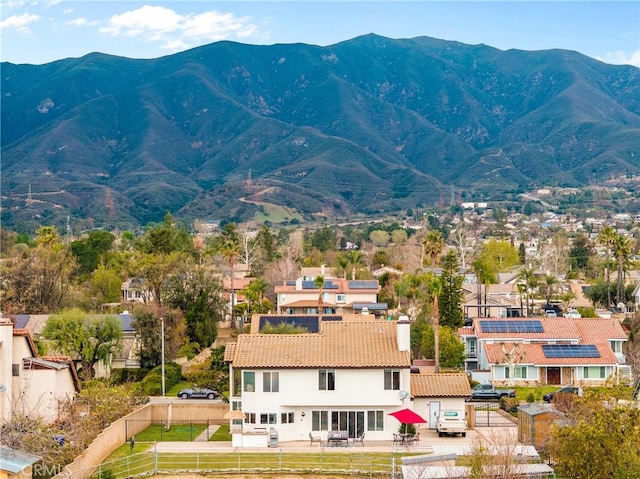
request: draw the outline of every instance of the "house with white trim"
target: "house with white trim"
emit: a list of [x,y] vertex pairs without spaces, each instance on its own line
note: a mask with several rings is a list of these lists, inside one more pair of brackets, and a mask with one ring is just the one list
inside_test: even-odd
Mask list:
[[328,430],[346,431],[350,439],[363,434],[370,440],[390,440],[400,425],[390,413],[409,406],[411,386],[410,323],[406,318],[396,321],[379,320],[372,315],[346,315],[342,316],[315,317],[317,327],[314,332],[299,334],[264,334],[257,332],[238,335],[236,343],[228,343],[224,356],[230,367],[230,409],[243,411],[242,434],[234,433],[234,444],[241,446],[275,428],[281,441],[308,440],[310,434],[326,439]]
[[626,380],[631,378],[631,370],[622,352],[622,345],[628,338],[618,321],[614,319],[556,318],[476,318],[470,327],[460,327],[457,333],[466,346],[465,368],[475,380],[482,381],[488,380],[497,385],[574,385],[595,386],[602,385],[609,379]]

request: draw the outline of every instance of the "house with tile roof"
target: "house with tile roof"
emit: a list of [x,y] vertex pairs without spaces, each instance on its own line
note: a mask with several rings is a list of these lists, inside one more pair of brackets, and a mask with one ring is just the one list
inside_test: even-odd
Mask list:
[[411,374],[410,378],[411,384],[411,397],[413,401],[413,410],[429,421],[429,429],[435,429],[438,415],[441,410],[466,411],[466,401],[471,395],[470,383],[466,373],[432,373],[430,374]]
[[58,405],[60,401],[73,399],[80,388],[80,383],[73,360],[66,356],[39,356],[32,335],[28,330],[15,328],[10,318],[0,317],[0,385],[3,389],[0,393],[0,419],[8,420],[16,413],[32,416],[40,416],[46,421],[53,421],[57,419]]
[[466,346],[465,368],[475,380],[482,381],[488,380],[497,385],[576,385],[595,386],[604,384],[609,378],[630,380],[631,371],[622,352],[622,345],[628,338],[618,321],[614,319],[556,318],[515,318],[509,319],[475,318],[471,327],[459,328],[458,334]]
[[243,435],[275,428],[281,441],[308,440],[310,434],[326,439],[328,430],[346,431],[351,439],[364,433],[369,440],[389,440],[400,424],[389,413],[402,409],[411,389],[410,324],[408,320],[390,321],[377,319],[372,315],[347,315],[316,318],[317,327],[314,332],[299,334],[265,334],[258,332],[238,335],[236,342],[227,344],[224,357],[230,366],[230,397],[231,409],[243,411],[245,419],[242,423]]
[[283,285],[274,287],[277,298],[277,311],[281,314],[318,314],[320,293],[322,296],[322,314],[349,314],[366,312],[380,316],[386,315],[388,307],[386,303],[377,303],[377,296],[380,291],[380,286],[377,280],[349,280],[342,278],[325,278],[324,285],[321,291],[315,284],[312,277],[300,277],[295,280],[286,281]]

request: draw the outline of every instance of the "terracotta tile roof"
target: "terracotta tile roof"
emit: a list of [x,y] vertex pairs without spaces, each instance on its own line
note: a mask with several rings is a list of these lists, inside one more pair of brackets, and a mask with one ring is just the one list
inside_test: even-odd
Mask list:
[[475,336],[475,333],[473,328],[471,327],[460,327],[462,328],[458,328],[458,335],[461,336]]
[[411,397],[467,397],[471,395],[471,391],[468,376],[464,373],[445,373],[441,374],[411,374]]
[[233,359],[235,354],[236,344],[237,343],[227,343],[225,348],[224,357],[224,361],[227,362],[231,362]]
[[[563,365],[610,365],[618,362],[614,353],[608,343],[580,343],[583,344],[594,344],[597,348],[600,354],[600,358],[547,358],[544,353],[542,347],[543,343],[537,343],[533,344],[520,344],[518,352],[524,356],[518,363],[524,365],[544,366]],[[485,344],[485,350],[489,363],[496,364],[506,364],[506,359],[500,344]],[[505,343],[505,348],[510,351],[514,343]]]
[[316,368],[320,367],[341,368],[374,368],[387,367],[410,368],[410,351],[399,351],[397,347],[397,327],[396,322],[366,319],[361,321],[339,321],[323,322],[321,333],[295,334],[240,334],[236,343],[225,351],[225,360],[231,360],[235,368]]
[[627,340],[628,338],[624,330],[618,320],[613,318],[605,319],[601,318],[597,319],[591,319],[583,318],[581,319],[574,319],[577,328],[580,334],[583,343],[596,342],[605,342],[611,340]]
[[[480,318],[474,319],[474,331],[479,339],[501,339],[522,338],[534,340],[556,339],[557,340],[579,340],[581,335],[575,323],[578,320],[570,318],[545,318],[536,317],[532,318],[512,319],[484,318]],[[511,333],[507,332],[493,333],[483,332],[480,323],[482,321],[506,321],[510,322],[533,321],[540,321],[544,331],[540,333]]]

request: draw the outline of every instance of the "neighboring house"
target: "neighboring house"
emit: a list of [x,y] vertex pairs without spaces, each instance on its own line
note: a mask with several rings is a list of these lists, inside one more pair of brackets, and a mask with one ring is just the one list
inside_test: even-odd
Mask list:
[[250,432],[275,428],[281,441],[309,440],[309,432],[326,440],[327,430],[346,430],[349,437],[354,438],[363,433],[371,440],[390,440],[399,427],[398,421],[388,414],[403,408],[403,401],[410,390],[410,324],[408,320],[391,321],[377,320],[373,315],[361,316],[331,316],[319,322],[315,333],[295,334],[239,334],[235,343],[228,343],[225,352],[225,359],[230,366],[231,409],[244,412],[243,431]]
[[377,279],[382,276],[382,275],[387,274],[394,276],[398,276],[398,277],[403,275],[403,271],[392,267],[383,265],[380,268],[373,271],[373,277]]
[[433,374],[411,374],[410,378],[411,384],[411,397],[413,401],[413,410],[429,421],[428,425],[430,429],[435,429],[438,413],[442,410],[452,410],[466,412],[466,400],[472,395],[468,376],[464,373],[447,373]]
[[631,371],[622,352],[622,346],[627,337],[619,322],[613,319],[536,318],[526,319],[502,319],[476,318],[471,327],[459,328],[458,334],[466,346],[465,370],[469,371],[475,380],[489,380],[497,384],[518,385],[603,385],[609,378],[630,379]]
[[466,317],[491,317],[496,318],[517,317],[525,315],[521,311],[526,311],[526,301],[522,295],[518,292],[517,285],[512,283],[502,284],[489,284],[465,283],[463,286],[463,309]]
[[0,318],[0,384],[3,390],[0,394],[0,412],[2,419],[7,420],[15,413],[33,416],[40,416],[46,421],[50,422],[57,419],[59,401],[72,400],[80,389],[80,383],[75,366],[71,358],[64,356],[39,357],[31,332],[25,329],[15,329],[12,322],[7,318]]
[[135,277],[122,282],[121,291],[122,302],[127,303],[138,303],[145,304],[154,300],[155,296],[153,292],[149,287],[145,278]]
[[[372,313],[381,316],[386,314],[388,307],[386,303],[377,303],[377,296],[380,291],[378,280],[350,280],[338,278],[325,279],[324,285],[322,289],[322,314],[350,314],[364,312]],[[286,281],[284,285],[274,287],[277,298],[277,311],[282,314],[318,314],[320,291],[312,280],[301,276],[296,280]]]

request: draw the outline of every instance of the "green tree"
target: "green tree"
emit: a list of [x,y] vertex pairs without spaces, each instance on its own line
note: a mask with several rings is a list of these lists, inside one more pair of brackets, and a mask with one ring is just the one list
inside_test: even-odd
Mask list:
[[532,314],[532,296],[533,290],[537,287],[538,281],[535,272],[532,268],[521,268],[518,274],[518,282],[523,285],[526,296],[526,304],[527,308],[526,315],[529,316]]
[[546,304],[550,304],[552,298],[556,291],[559,281],[557,277],[550,274],[546,274],[541,282],[539,282],[538,287],[540,291],[545,298]]
[[318,318],[321,322],[323,311],[323,290],[325,281],[324,276],[316,276],[314,279],[314,283],[315,287],[319,289],[318,308]]
[[483,244],[480,255],[484,261],[495,273],[508,271],[520,264],[520,258],[517,250],[509,241],[501,240],[494,240],[492,239]]
[[38,230],[34,248],[27,249],[23,254],[2,264],[2,274],[3,280],[0,284],[3,292],[3,312],[9,314],[26,313],[31,314],[52,312],[60,309],[66,302],[76,268],[75,259],[67,246],[57,242],[58,236],[54,227],[43,227]]
[[164,319],[165,361],[173,360],[186,341],[185,322],[180,310],[170,309],[164,306],[151,304],[138,306],[133,309],[133,326],[136,332],[139,343],[139,356],[141,367],[150,369],[161,364],[162,360],[162,323]]
[[613,253],[617,263],[617,280],[616,299],[617,305],[625,300],[623,293],[624,291],[624,285],[625,267],[633,250],[632,243],[626,236],[618,235],[615,240],[613,246]]
[[[497,273],[495,269],[495,263],[487,256],[482,255],[471,263],[472,268],[476,276],[477,294],[477,304],[479,305],[488,303],[488,294],[489,284],[494,284],[497,280]],[[485,305],[485,308],[483,314],[485,317],[490,314]],[[484,300],[482,296],[482,286],[484,286]],[[477,313],[480,314],[480,308]]]
[[381,230],[375,230],[370,233],[369,237],[373,244],[377,247],[382,247],[387,246],[390,240],[390,235],[387,231]]
[[577,237],[575,239],[569,253],[570,267],[572,271],[580,272],[584,274],[588,269],[590,258],[592,257],[593,253],[591,246],[587,237],[583,233]]
[[88,237],[72,242],[70,246],[72,252],[76,258],[78,265],[78,272],[82,275],[87,275],[91,273],[97,268],[99,263],[105,259],[106,255],[111,248],[115,240],[115,236],[112,233],[105,231],[98,230],[89,232]]
[[223,320],[226,306],[223,297],[223,288],[220,279],[210,272],[199,268],[170,277],[166,289],[166,303],[172,308],[177,308],[183,313],[186,325],[186,333],[190,341],[207,348],[216,340],[218,333],[218,323]]
[[98,304],[111,303],[119,302],[121,291],[122,278],[114,270],[103,265],[99,265],[93,272],[90,279],[90,293],[95,297]]
[[[456,332],[452,328],[445,326],[439,326],[439,363],[442,368],[453,369],[460,369],[464,363],[465,355],[465,346],[457,336]],[[435,339],[433,327],[426,327],[422,332],[421,344],[420,347],[421,355],[426,358],[435,358]]]
[[312,247],[317,248],[321,252],[325,252],[337,249],[336,248],[337,238],[333,229],[327,226],[319,228],[313,232],[310,239],[310,243]]
[[113,355],[119,349],[122,336],[121,324],[118,318],[112,316],[100,317],[90,317],[78,309],[66,310],[57,315],[50,316],[43,330],[43,337],[52,342],[56,351],[69,356],[81,362],[80,376],[84,379],[92,379],[95,374],[94,366],[99,362],[108,365]]
[[605,266],[605,279],[607,286],[607,303],[606,307],[610,307],[612,305],[611,296],[611,283],[610,279],[611,263],[611,257],[613,249],[617,236],[614,227],[608,226],[601,230],[597,238],[598,243],[605,246],[606,255]]
[[440,324],[454,329],[462,326],[464,321],[464,316],[462,306],[464,295],[462,287],[464,277],[459,274],[459,265],[455,251],[450,250],[445,257],[441,279],[442,289],[439,300]]
[[441,254],[444,248],[444,239],[441,232],[436,230],[430,230],[426,235],[423,241],[423,248],[424,254],[428,260],[431,268],[435,268],[437,261]]
[[190,236],[184,227],[177,225],[172,215],[167,213],[162,224],[149,228],[148,230],[138,243],[138,249],[146,253],[168,255],[175,252],[184,252],[193,253],[193,244]]
[[567,418],[563,423],[551,426],[549,442],[547,446],[548,453],[555,463],[555,471],[563,477],[569,477],[577,479],[640,479],[640,410],[634,404],[628,405],[605,403],[602,398],[586,397],[576,399]]

